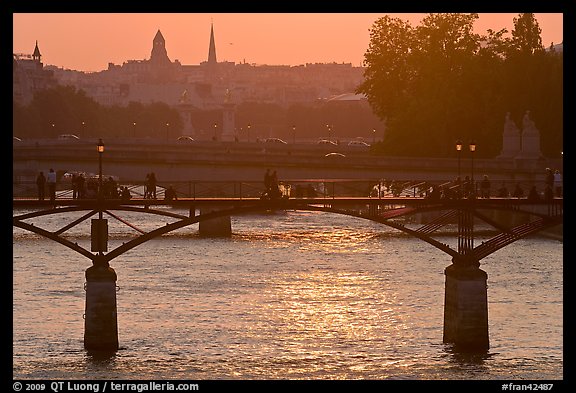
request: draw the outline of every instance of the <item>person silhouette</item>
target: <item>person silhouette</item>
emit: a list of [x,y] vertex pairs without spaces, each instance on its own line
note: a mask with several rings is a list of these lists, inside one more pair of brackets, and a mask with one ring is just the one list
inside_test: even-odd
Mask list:
[[45,192],[46,178],[43,173],[44,172],[40,171],[36,179],[36,182],[38,194],[38,199],[42,202],[45,198]]
[[47,176],[47,180],[48,190],[49,196],[51,201],[54,201],[56,196],[56,183],[57,179],[56,178],[56,174],[53,168],[50,168],[50,169]]

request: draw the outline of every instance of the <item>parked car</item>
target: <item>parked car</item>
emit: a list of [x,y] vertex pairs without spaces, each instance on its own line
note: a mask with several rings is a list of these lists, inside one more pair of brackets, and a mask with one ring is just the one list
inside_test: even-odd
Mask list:
[[318,141],[317,144],[323,145],[336,146],[338,144],[330,140],[324,139],[322,139]]
[[333,152],[331,153],[326,153],[324,157],[331,159],[339,159],[346,158],[346,155],[345,155],[341,153]]
[[74,134],[62,134],[58,136],[58,140],[79,140],[80,138]]
[[264,142],[268,144],[286,145],[288,143],[283,140],[279,138],[266,138]]
[[365,147],[370,147],[371,145],[363,141],[355,140],[348,142],[348,146]]

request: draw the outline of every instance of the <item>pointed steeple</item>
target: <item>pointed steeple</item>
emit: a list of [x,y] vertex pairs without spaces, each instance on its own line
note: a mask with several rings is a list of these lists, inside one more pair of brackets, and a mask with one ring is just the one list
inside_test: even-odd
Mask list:
[[157,64],[165,64],[170,63],[165,46],[165,40],[160,30],[158,30],[153,40],[153,47],[151,53],[151,57],[150,59],[152,63]]
[[165,44],[165,40],[160,30],[158,30],[153,40],[153,45],[160,45],[164,46]]
[[213,24],[212,22],[211,27],[210,42],[209,47],[208,62],[209,64],[213,64],[217,63],[216,52],[215,41],[214,37]]
[[40,61],[41,59],[41,54],[38,47],[38,43],[36,39],[36,43],[34,51],[32,55],[32,58],[35,60]]

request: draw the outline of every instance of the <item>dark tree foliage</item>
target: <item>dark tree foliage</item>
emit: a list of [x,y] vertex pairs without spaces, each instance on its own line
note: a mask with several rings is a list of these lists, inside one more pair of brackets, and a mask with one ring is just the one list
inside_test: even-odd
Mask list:
[[13,104],[13,134],[25,138],[49,138],[68,133],[76,134],[82,138],[99,137],[156,137],[163,138],[167,137],[174,138],[181,133],[182,123],[178,112],[163,103],[142,104],[138,103],[130,103],[127,107],[109,106],[102,106],[86,95],[83,90],[77,90],[73,87],[59,85],[54,88],[38,91],[29,105],[23,106],[17,103]]
[[533,14],[520,14],[515,20],[511,38],[507,37],[508,30],[493,31],[489,29],[485,35],[474,34],[473,24],[478,18],[478,14],[428,14],[416,28],[397,18],[384,16],[373,23],[369,47],[365,55],[365,81],[356,91],[366,94],[374,112],[382,119],[387,119],[388,128],[385,140],[376,147],[379,153],[388,155],[454,157],[454,141],[476,141],[478,157],[494,157],[500,153],[505,114],[509,112],[518,125],[525,111],[529,110],[540,132],[542,152],[548,156],[557,156],[562,149],[562,74],[563,54],[543,50],[540,35],[541,31]]
[[381,140],[384,132],[384,123],[376,116],[368,105],[356,102],[323,102],[311,105],[305,104],[295,104],[285,107],[276,104],[247,102],[239,105],[236,109],[236,123],[240,136],[240,140],[246,140],[248,132],[247,124],[250,124],[250,139],[269,137],[279,137],[288,142],[294,140],[328,138],[335,140],[349,139],[357,137],[374,138],[374,129],[377,133],[376,138]]

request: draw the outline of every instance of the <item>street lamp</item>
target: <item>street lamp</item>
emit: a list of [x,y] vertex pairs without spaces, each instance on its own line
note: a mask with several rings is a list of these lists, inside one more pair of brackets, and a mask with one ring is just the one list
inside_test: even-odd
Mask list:
[[169,125],[170,125],[167,121],[166,126],[166,140],[169,140]]
[[217,130],[218,124],[216,123],[214,123],[214,133],[213,140],[216,141],[217,139]]
[[251,140],[250,139],[250,133],[251,125],[250,122],[247,126],[247,141]]
[[374,127],[372,131],[373,133],[373,144],[375,144],[376,140],[376,130]]
[[462,143],[459,139],[456,143],[456,147],[458,164],[457,189],[457,194],[460,198],[463,194],[461,178],[461,152],[463,145]]
[[133,123],[133,137],[137,136],[136,135],[136,124],[138,123],[134,122]]
[[458,179],[460,179],[461,175],[461,152],[463,144],[462,143],[459,139],[456,143],[456,147],[458,162]]
[[[97,145],[97,149],[99,160],[99,181],[98,194],[98,198],[101,199],[102,195],[102,157],[104,150],[104,145],[102,139],[100,138],[98,143]],[[100,211],[100,218],[102,218],[102,211]]]
[[293,144],[295,144],[296,130],[296,126],[294,125],[292,125],[293,139]]
[[331,140],[332,129],[332,125],[326,124],[326,126],[328,133],[328,139]]
[[469,145],[469,147],[471,154],[471,175],[472,191],[475,196],[476,193],[475,183],[474,180],[474,153],[476,149],[476,143],[472,140]]
[[82,135],[83,133],[82,137],[86,137],[85,128],[86,130],[86,125],[85,121],[82,121]]
[[97,149],[99,160],[99,171],[98,194],[97,193],[99,219],[92,219],[92,251],[97,251],[101,256],[103,251],[107,251],[107,221],[103,219],[103,208],[101,203],[103,198],[103,186],[102,163],[102,158],[104,150],[104,145],[101,137],[97,145]]

